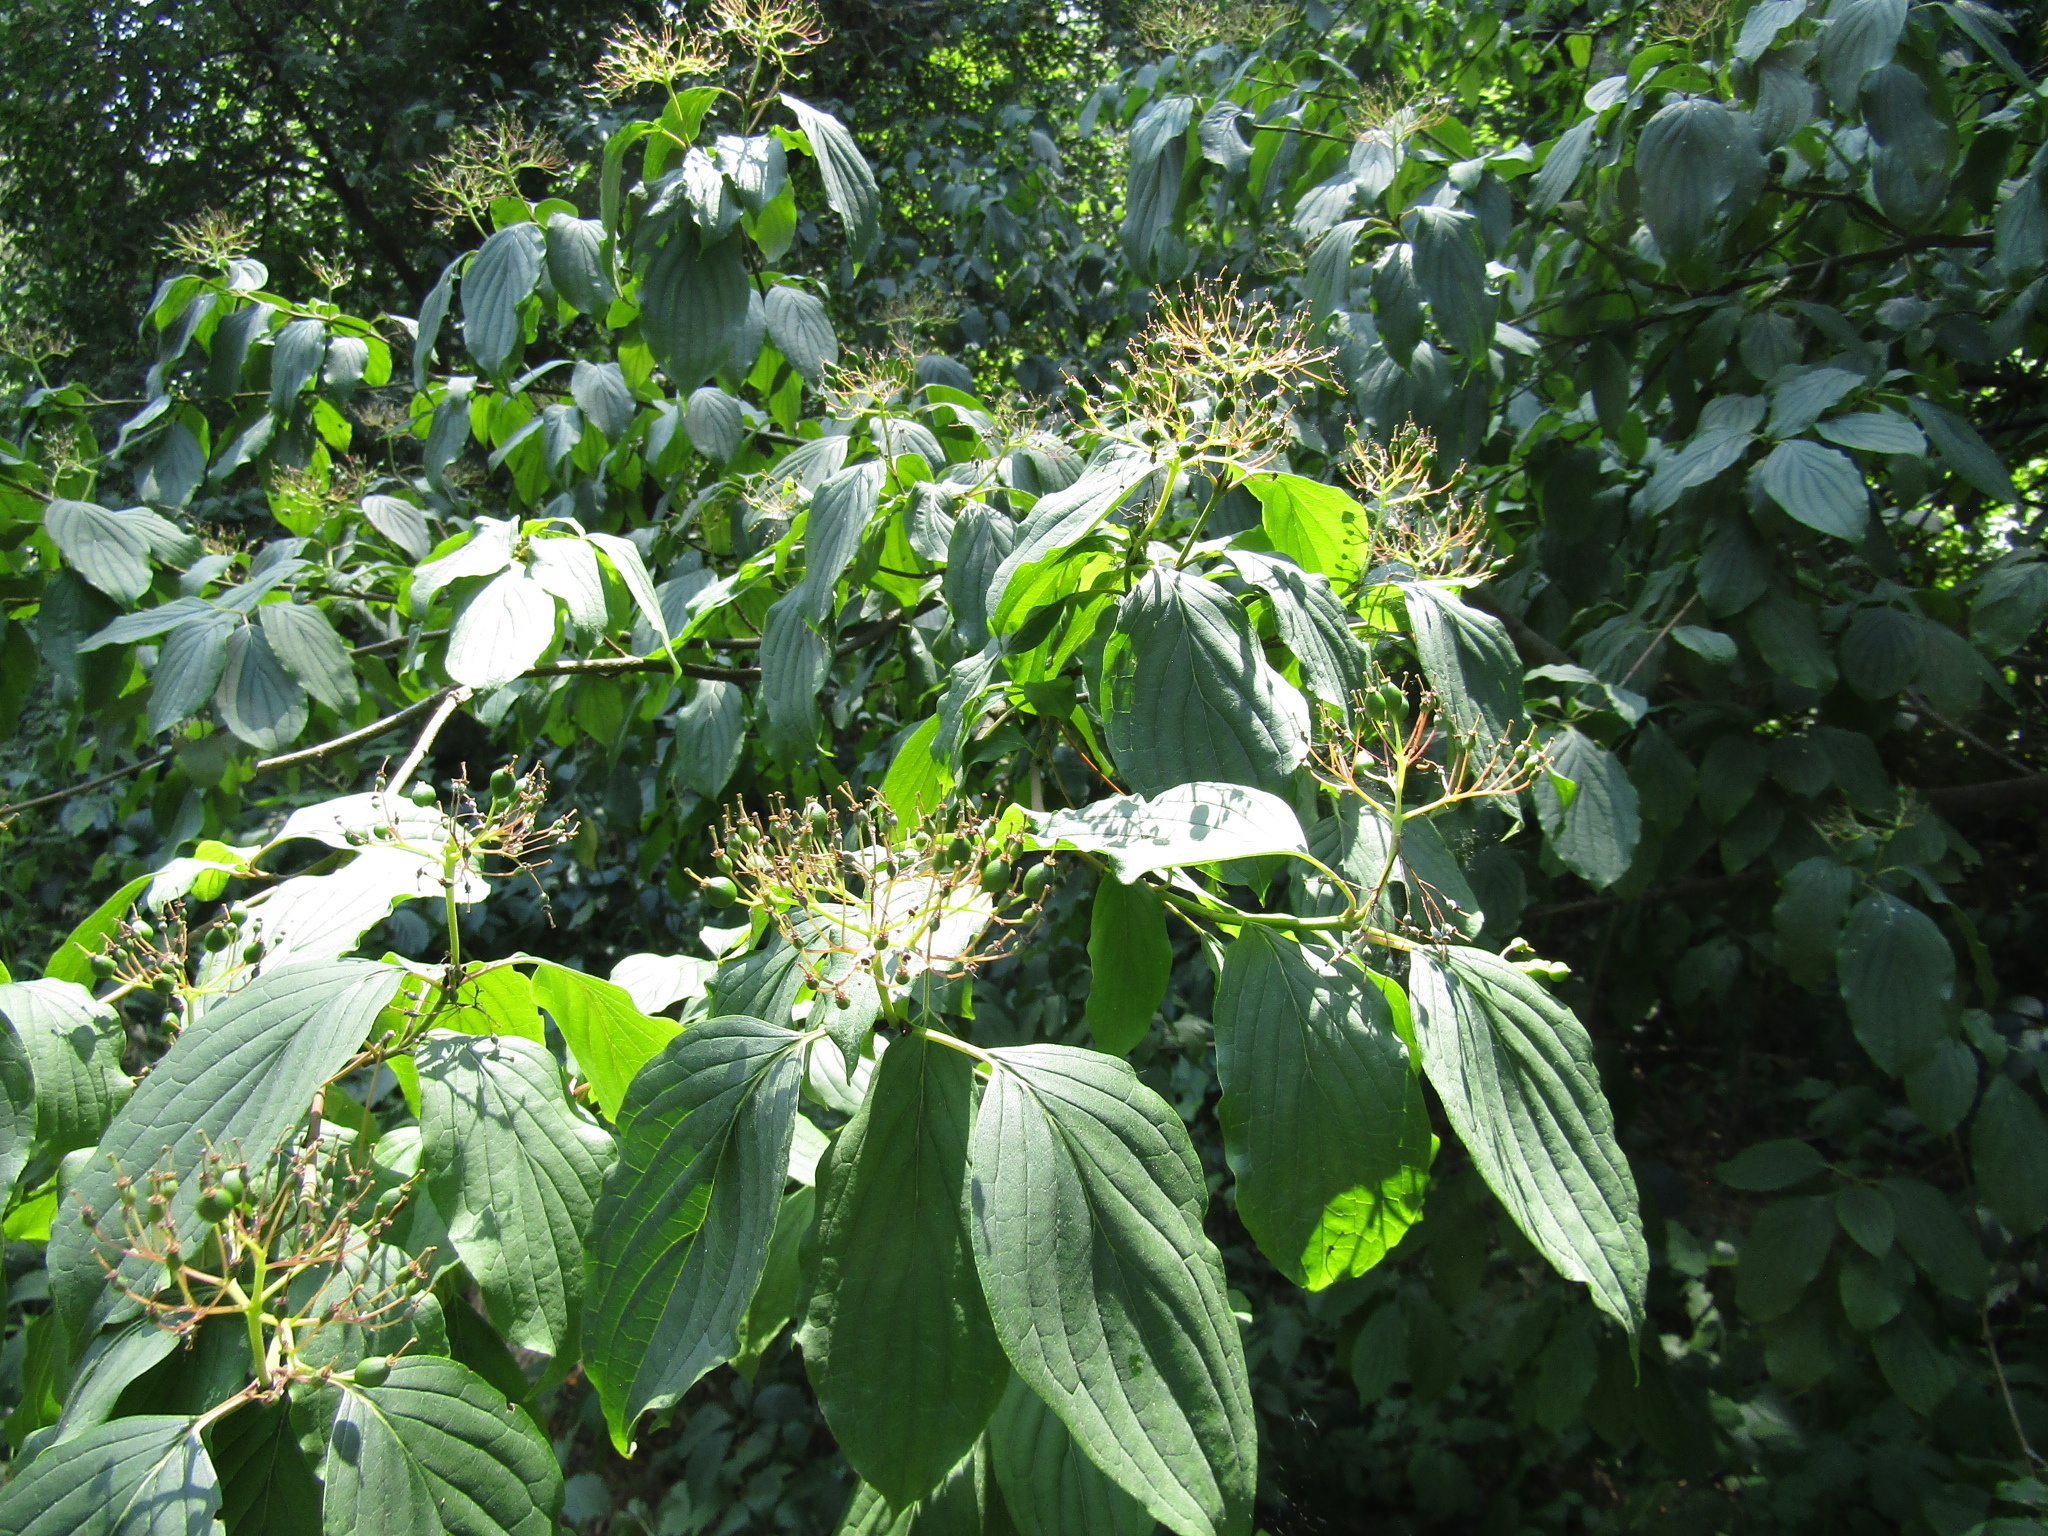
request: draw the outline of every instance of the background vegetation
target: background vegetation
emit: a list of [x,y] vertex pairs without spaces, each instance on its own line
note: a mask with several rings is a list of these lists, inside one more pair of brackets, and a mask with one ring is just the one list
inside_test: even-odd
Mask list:
[[[437,721],[418,773],[451,808],[463,772],[494,827],[494,769],[539,770],[517,879],[472,906],[362,879],[363,923],[300,954],[521,960],[533,1031],[577,1072],[562,1124],[620,1123],[561,975],[614,976],[654,1046],[737,996],[708,877],[729,816],[830,796],[1044,811],[1222,781],[1281,795],[1340,888],[1274,862],[1217,870],[1170,926],[1082,855],[1060,852],[963,993],[915,999],[979,1049],[1052,1042],[1124,1055],[1192,1137],[1242,1346],[1261,1529],[2028,1532],[2048,1517],[2048,1342],[2039,1292],[2048,1156],[2042,1109],[2043,386],[2048,160],[2039,18],[1966,0],[1639,6],[883,5],[694,14],[396,4],[144,8],[36,0],[0,17],[0,228],[8,247],[0,420],[0,826],[7,988],[63,981],[99,1087],[58,1104],[27,993],[0,1000],[33,1071],[7,1223],[9,1448],[30,1472],[98,1424],[203,1413],[184,1358],[81,1359],[97,1270],[61,1265],[79,1150],[137,1130],[124,1095],[223,976],[296,878],[343,879],[354,842],[281,837],[289,815],[366,789]],[[1356,985],[1311,926],[1339,912],[1374,925],[1357,954],[1422,998],[1432,954],[1506,950],[1583,1021],[1632,1197],[1523,1196],[1422,1032],[1410,1086],[1442,1147],[1346,1162],[1399,1114],[1326,1122],[1301,1169],[1336,1163],[1389,1201],[1345,1261],[1316,1272],[1273,1233],[1315,1177],[1259,1186],[1245,1068],[1247,913]],[[739,1354],[644,1422],[631,1459],[597,1344],[567,1345],[568,1299],[512,1306],[474,1245],[431,1278],[448,1356],[528,1410],[566,1476],[559,1518],[591,1532],[1006,1528],[1047,1520],[995,1451],[891,1524],[803,1310],[818,1260],[783,1240],[789,1294],[748,1317]],[[1159,587],[1236,637],[1174,670],[1145,670]],[[693,183],[683,145],[783,130],[788,193],[728,156]],[[1407,822],[1374,785],[1431,717],[1417,781],[1471,790]],[[1540,1219],[1544,1203],[1617,1211],[1606,1282]],[[372,1066],[353,1088],[387,1142],[436,1113]],[[494,620],[483,594],[571,542],[575,570]],[[812,1083],[806,1121],[839,1135],[858,1098]],[[679,262],[732,229],[736,282]],[[860,517],[829,558],[819,508],[857,495]],[[1098,1474],[1096,1525],[1144,1523]],[[799,1182],[780,1205],[794,1229],[830,1202]],[[1094,522],[1031,521],[1073,486]],[[846,125],[864,180],[808,111]],[[422,1211],[462,1214],[447,1172]],[[228,1481],[229,1529],[262,1528]]]

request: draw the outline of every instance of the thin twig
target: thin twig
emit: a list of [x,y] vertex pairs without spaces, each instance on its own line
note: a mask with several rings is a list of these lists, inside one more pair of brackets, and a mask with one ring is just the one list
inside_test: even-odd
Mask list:
[[63,789],[50,792],[22,802],[0,806],[0,818],[77,795],[168,762],[175,753],[166,751],[158,755],[115,770],[83,783]]
[[362,743],[437,707],[448,690],[440,690],[367,726],[322,743],[290,753],[258,761],[253,767],[256,772],[265,772],[314,760]]
[[1937,711],[1919,690],[1907,689],[1907,695],[1921,712],[1965,741],[2022,773],[2031,774],[2036,771],[2031,765],[1992,743],[1958,722],[1951,720]]
[[1656,648],[1670,633],[1690,609],[1697,597],[1694,593],[1647,645],[1617,686],[1625,687]]
[[2016,1408],[1995,1342],[1990,1322],[1988,1305],[1980,1303],[1980,1318],[1984,1340],[1994,1372],[2020,1451],[2031,1466],[2043,1465],[2043,1458],[2032,1448]]
[[408,755],[388,785],[386,793],[392,797],[400,794],[450,716],[472,696],[472,690],[464,685],[449,690],[444,696]]

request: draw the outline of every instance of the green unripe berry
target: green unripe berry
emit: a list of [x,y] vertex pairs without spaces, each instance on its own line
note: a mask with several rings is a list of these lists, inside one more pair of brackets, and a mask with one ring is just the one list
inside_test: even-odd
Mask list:
[[1054,871],[1051,861],[1041,861],[1030,868],[1024,875],[1021,889],[1025,899],[1036,902],[1041,899],[1052,883]]
[[437,801],[437,795],[431,784],[423,781],[413,785],[410,792],[410,797],[415,806],[424,809],[433,807]]
[[201,1219],[213,1225],[218,1225],[226,1221],[235,1208],[236,1202],[222,1187],[203,1191],[196,1203],[196,1210]]
[[112,955],[99,954],[91,957],[90,965],[93,976],[102,980],[110,978],[116,974],[117,964]]
[[827,834],[830,827],[830,815],[824,806],[813,804],[806,815],[812,833],[822,838]]
[[247,1193],[246,1180],[242,1170],[235,1168],[229,1168],[223,1172],[220,1178],[219,1186],[232,1202],[239,1204]]
[[231,922],[238,925],[246,921],[249,915],[249,910],[246,904],[238,902],[229,907],[228,916]]
[[717,876],[703,883],[703,891],[707,900],[715,907],[727,907],[732,905],[738,900],[738,889],[731,879],[721,876]]
[[153,990],[160,995],[167,997],[175,991],[176,985],[176,978],[169,973],[160,973],[152,979],[151,985]]
[[973,847],[965,836],[956,836],[948,846],[949,863],[954,866],[965,867],[971,862]]
[[1008,888],[1011,878],[1010,866],[1003,859],[997,858],[984,863],[980,873],[979,882],[981,890],[992,895],[999,894]]
[[387,1356],[367,1356],[358,1362],[353,1371],[354,1382],[359,1386],[373,1388],[383,1385],[388,1379],[390,1372],[390,1363]]
[[153,926],[145,921],[135,923],[132,931],[135,939],[139,942],[146,943],[152,942],[156,935]]
[[224,926],[215,926],[207,931],[204,940],[205,950],[216,953],[226,948],[231,941],[230,930]]
[[175,1197],[179,1187],[179,1179],[174,1175],[166,1175],[159,1182],[157,1186],[158,1193],[167,1200]]
[[245,947],[242,952],[242,958],[247,963],[254,964],[262,958],[264,951],[264,944],[259,940],[254,940]]
[[509,800],[515,795],[517,787],[517,780],[509,768],[501,768],[493,773],[490,782],[490,793],[495,800]]

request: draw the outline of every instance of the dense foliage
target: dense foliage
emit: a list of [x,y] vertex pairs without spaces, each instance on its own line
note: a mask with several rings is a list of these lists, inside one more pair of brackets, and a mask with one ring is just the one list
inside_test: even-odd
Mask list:
[[[363,315],[281,279],[220,219],[186,226],[142,322],[151,360],[136,400],[110,403],[20,343],[1,466],[10,979],[0,982],[0,1157],[9,1181],[6,1530],[270,1529],[1023,1531],[1439,1529],[2028,1532],[2047,1503],[2048,1339],[2038,1295],[2048,1162],[2041,1098],[2042,514],[2048,135],[2035,36],[1976,0],[1614,10],[1162,8],[1124,34],[960,6],[929,43],[771,0],[724,0],[702,19],[612,35],[584,175],[503,118],[430,175],[454,233],[407,315]],[[294,226],[375,242],[337,191]]]

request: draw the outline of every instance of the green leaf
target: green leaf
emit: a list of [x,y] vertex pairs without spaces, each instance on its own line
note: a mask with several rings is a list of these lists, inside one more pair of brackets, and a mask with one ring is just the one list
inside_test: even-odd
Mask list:
[[765,714],[763,741],[771,753],[801,761],[808,760],[816,750],[819,696],[831,667],[830,646],[804,612],[804,599],[793,591],[773,604],[768,613],[759,654],[762,679],[759,694],[760,706]]
[[1002,1394],[1008,1371],[975,1274],[964,1206],[973,1087],[971,1058],[912,1033],[899,1038],[884,1053],[867,1096],[840,1136],[821,1175],[812,1302],[799,1342],[826,1422],[854,1470],[898,1508],[927,1496],[974,1446]]
[[45,978],[89,986],[94,980],[91,965],[91,955],[101,952],[103,944],[117,929],[130,910],[135,900],[154,880],[154,874],[144,874],[128,882],[112,894],[67,936],[44,967]]
[[1870,452],[1919,456],[1926,452],[1927,442],[1921,430],[1907,419],[1887,410],[1841,416],[1819,422],[1815,430],[1824,438],[1843,447]]
[[1721,1181],[1734,1188],[1753,1191],[1777,1191],[1801,1182],[1826,1170],[1826,1160],[1807,1142],[1782,1138],[1748,1147],[1734,1158],[1720,1164],[1717,1173]]
[[1782,442],[1751,472],[1755,484],[1799,523],[1856,544],[1865,536],[1869,521],[1869,492],[1854,462],[1846,454],[1802,439]]
[[522,326],[518,307],[534,292],[546,253],[545,238],[537,225],[522,221],[496,231],[478,249],[462,275],[460,292],[464,344],[480,367],[493,378],[502,378],[520,345]]
[[146,1415],[114,1419],[38,1457],[0,1493],[0,1536],[207,1536],[220,1501],[214,1468],[190,1420],[181,1416]]
[[1413,954],[1410,991],[1424,1068],[1453,1126],[1489,1185],[1530,1240],[1566,1278],[1587,1284],[1597,1305],[1633,1333],[1642,1325],[1648,1258],[1631,1170],[1618,1145],[1583,1023],[1529,975],[1491,953],[1453,946],[1439,957]]
[[1128,885],[1158,870],[1277,854],[1307,855],[1309,849],[1294,811],[1278,796],[1232,784],[1200,782],[1184,784],[1152,797],[1133,795],[1107,797],[1080,808],[1050,813],[1023,813],[1031,829],[1032,847],[1049,850],[1063,848],[1101,854],[1115,879]]
[[864,1483],[858,1484],[835,1531],[835,1536],[1007,1536],[1011,1529],[990,1465],[989,1448],[985,1440],[947,1474],[943,1483],[928,1498],[897,1512],[880,1491]]
[[1419,659],[1432,687],[1438,692],[1450,723],[1462,735],[1495,742],[1513,730],[1522,715],[1521,663],[1502,621],[1467,605],[1443,590],[1417,583],[1402,584]]
[[[738,1373],[751,1381],[763,1354],[790,1321],[800,1301],[804,1275],[801,1261],[803,1246],[811,1235],[816,1215],[817,1189],[808,1181],[781,1202],[758,1289],[750,1305],[740,1331],[741,1346],[731,1362]],[[822,1149],[824,1140],[808,1120],[798,1117],[796,1128],[799,1142],[808,1131]],[[791,1176],[797,1177],[799,1159],[793,1142]]]
[[983,607],[991,629],[1006,633],[1017,628],[1029,612],[1012,589],[1021,594],[1029,588],[1028,573],[1061,555],[1090,534],[1149,481],[1157,465],[1151,454],[1120,445],[1100,456],[1072,483],[1043,495],[1020,525],[1015,526],[1013,542],[989,581]]
[[1707,98],[1688,96],[1661,108],[1643,129],[1636,151],[1635,168],[1645,217],[1667,263],[1683,263],[1705,244],[1723,215],[1747,203],[1764,176],[1755,135],[1746,118]]
[[1398,1300],[1390,1299],[1375,1309],[1359,1332],[1350,1355],[1350,1369],[1362,1408],[1375,1405],[1390,1392],[1394,1384],[1408,1374],[1407,1358],[1409,1343],[1406,1312]]
[[[1331,227],[1316,244],[1310,255],[1303,279],[1304,292],[1310,303],[1311,325],[1319,325],[1333,313],[1345,307],[1349,296],[1354,249],[1358,235],[1364,228],[1364,220],[1346,220]],[[1207,141],[1207,121],[1205,117],[1203,139]],[[1233,127],[1228,134],[1233,140],[1237,137]],[[1233,105],[1233,120],[1237,110]]]
[[1824,692],[1837,681],[1837,672],[1811,609],[1804,603],[1778,592],[1749,608],[1742,621],[1766,664],[1777,674],[1797,686]]
[[706,1020],[674,1040],[636,1077],[620,1112],[620,1155],[593,1218],[588,1239],[584,1357],[618,1447],[625,1453],[640,1414],[676,1402],[698,1378],[738,1352],[740,1328],[761,1278],[787,1172],[796,1111],[801,1036],[754,1018],[722,1017]]
[[1123,776],[1140,793],[1158,793],[1191,781],[1222,781],[1284,791],[1308,752],[1308,711],[1305,701],[1267,662],[1243,607],[1214,583],[1160,565],[1147,572],[1121,602],[1102,660],[1107,744]]
[[681,1029],[676,1021],[642,1014],[622,986],[546,961],[536,963],[532,980],[533,1000],[552,1017],[591,1088],[593,1104],[616,1120],[635,1076]]
[[556,638],[556,601],[523,567],[516,565],[501,572],[470,597],[453,623],[443,665],[452,680],[478,690],[493,689],[518,677],[535,664]]
[[476,1035],[434,1030],[414,1047],[426,1189],[447,1227],[453,1250],[479,1286],[493,1322],[513,1346],[559,1356],[574,1339],[582,1302],[582,1232],[587,1229],[612,1148],[608,1134],[576,1112],[565,1096],[561,1067],[544,1046],[513,1036]]
[[263,633],[278,661],[308,694],[339,714],[353,710],[359,698],[352,659],[324,613],[315,606],[293,602],[267,604],[257,611]]
[[[2017,504],[2021,499],[2001,459],[1966,418],[1944,406],[1916,397],[1906,402],[1946,463],[1958,476],[1993,500]],[[1864,4],[1895,3],[1903,10],[1903,0],[1859,0]]]
[[1185,95],[1172,95],[1149,100],[1133,122],[1128,141],[1129,174],[1119,235],[1127,259],[1140,277],[1150,280],[1177,275],[1185,260],[1185,247],[1173,234],[1171,228],[1184,177],[1188,129],[1195,116],[1196,101]]
[[288,321],[275,335],[271,357],[269,410],[279,418],[289,415],[305,385],[318,374],[325,360],[328,346],[326,325],[319,319],[304,317]]
[[1811,427],[1823,413],[1865,382],[1861,372],[1823,366],[1801,370],[1772,381],[1769,390],[1771,404],[1765,431],[1773,439],[1789,439]]
[[1030,1046],[989,1051],[991,1074],[974,1124],[969,1202],[977,1267],[997,1332],[1020,1378],[1052,1408],[1090,1460],[1180,1536],[1249,1532],[1257,1445],[1245,1367],[1218,1254],[1201,1228],[1207,1193],[1199,1162],[1179,1117],[1120,1060],[1063,1046]]
[[271,1402],[249,1402],[218,1421],[210,1430],[210,1450],[217,1470],[221,1492],[221,1519],[230,1536],[309,1536],[322,1522],[321,1488],[293,1430],[290,1398],[282,1396]]
[[1173,948],[1167,932],[1164,905],[1156,893],[1141,882],[1126,885],[1112,876],[1099,882],[1092,905],[1089,943],[1090,981],[1085,1007],[1090,1034],[1099,1049],[1123,1057],[1143,1040],[1166,993],[1173,961]]
[[1353,696],[1362,685],[1367,665],[1366,651],[1351,631],[1348,613],[1335,594],[1327,577],[1303,570],[1288,561],[1249,551],[1232,551],[1231,560],[1243,579],[1266,594],[1283,643],[1294,655],[1309,693],[1336,708],[1348,721]]
[[1775,1201],[1758,1216],[1744,1240],[1737,1272],[1737,1300],[1743,1311],[1756,1321],[1767,1321],[1790,1312],[1823,1268],[1837,1228],[1832,1201],[1823,1195]]
[[[116,1172],[138,1175],[154,1167],[171,1169],[183,1182],[171,1206],[181,1241],[191,1248],[205,1228],[193,1209],[201,1188],[196,1172],[207,1150],[237,1148],[252,1165],[268,1157],[309,1111],[313,1094],[353,1056],[405,973],[402,968],[358,960],[338,960],[268,968],[242,989],[218,1000],[191,1020],[114,1117],[81,1175],[66,1193],[62,1214],[52,1230],[49,1265],[56,1308],[73,1339],[82,1339],[106,1289],[98,1258],[112,1247],[85,1227],[78,1213],[88,1207],[105,1222],[117,1207]],[[118,1267],[125,1280],[140,1280],[155,1267],[131,1257]]]
[[1628,873],[1642,832],[1636,788],[1617,757],[1572,727],[1552,733],[1545,745],[1550,772],[1569,780],[1576,789],[1567,803],[1548,773],[1538,778],[1533,791],[1540,820],[1552,851],[1568,868],[1599,890],[1612,885]]
[[[53,1156],[98,1143],[109,1122],[132,1091],[133,1083],[120,1067],[128,1039],[121,1020],[111,1007],[94,999],[83,986],[47,978],[41,980],[0,984],[0,1019],[11,1025],[34,1082],[34,1138]],[[8,1171],[7,1159],[0,1155],[0,1174]],[[0,1184],[12,1186],[11,1175]],[[0,1067],[0,1084],[7,1072]]]
[[1873,1352],[1886,1383],[1905,1405],[1921,1415],[1932,1414],[1955,1388],[1959,1374],[1956,1364],[1930,1340],[1911,1316],[1899,1316],[1876,1332],[1872,1340]]
[[617,443],[631,426],[637,405],[620,365],[615,362],[593,363],[579,359],[573,367],[570,387],[572,397],[583,414],[613,442]]
[[641,331],[654,357],[680,391],[691,392],[728,364],[746,321],[751,288],[741,253],[742,240],[736,234],[700,252],[696,235],[687,229],[678,231],[646,261],[640,277]]
[[1971,1154],[1980,1198],[2016,1236],[2028,1237],[2048,1224],[2048,1120],[2029,1093],[2001,1074],[1988,1085],[1971,1128]]
[[2001,657],[2012,652],[2041,632],[2044,620],[2048,618],[2048,564],[2033,561],[1997,567],[1983,577],[1970,609],[1970,637],[1993,656]]
[[846,127],[836,118],[784,92],[780,100],[793,112],[815,155],[825,184],[828,204],[840,214],[845,224],[849,248],[857,262],[868,258],[879,239],[880,196],[871,169]]
[[1367,542],[1364,510],[1355,499],[1339,488],[1290,474],[1266,472],[1248,476],[1241,484],[1261,503],[1263,528],[1274,546],[1306,571],[1318,572],[1348,587],[1359,579],[1361,554]]
[[232,733],[262,753],[281,751],[302,733],[308,716],[306,693],[284,668],[263,629],[245,624],[232,632],[227,639],[225,662],[214,699]]
[[[432,365],[445,319],[454,294],[456,279],[467,258],[459,256],[447,264],[420,307],[413,351],[413,374],[415,391],[425,392],[432,374]],[[238,386],[241,370],[239,364],[233,370],[233,381],[224,388],[217,381],[215,388],[217,393],[232,394]]]
[[1778,959],[1797,984],[1815,991],[1834,976],[1837,952],[1856,881],[1855,871],[1828,857],[1818,856],[1801,861],[1785,874],[1779,899],[1774,908]]
[[1383,347],[1392,361],[1404,372],[1408,371],[1423,333],[1422,293],[1414,275],[1414,248],[1406,241],[1389,245],[1374,266],[1372,276],[1372,306]]
[[1155,1524],[1149,1512],[1087,1459],[1056,1414],[1017,1376],[1012,1375],[988,1429],[988,1443],[993,1470],[1009,1515],[1021,1536],[1151,1536]]
[[327,1536],[412,1536],[435,1536],[546,1536],[556,1530],[564,1483],[554,1453],[532,1420],[466,1367],[450,1359],[421,1355],[393,1359],[387,1381],[375,1388],[342,1383],[322,1473],[324,1526]]
[[1370,1270],[1420,1217],[1433,1146],[1417,1063],[1381,990],[1350,959],[1322,954],[1262,927],[1246,927],[1225,951],[1215,1005],[1217,1068],[1223,1095],[1219,1111],[1241,1219],[1259,1246],[1288,1278],[1312,1291]]
[[[11,1191],[36,1146],[39,1114],[39,1085],[34,1076],[29,1055],[21,1037],[4,1013],[0,1013],[0,1187]],[[21,984],[8,984],[4,991]]]
[[615,295],[603,248],[605,226],[602,221],[581,219],[567,211],[556,211],[546,220],[545,241],[547,266],[556,291],[579,311],[602,321]]
[[1828,24],[1820,35],[1818,72],[1838,110],[1853,117],[1858,107],[1859,87],[1866,74],[1890,61],[1907,17],[1906,0],[1838,0],[1828,8]]
[[1961,1040],[1951,1038],[1942,1041],[1930,1057],[1907,1072],[1904,1079],[1908,1103],[1925,1127],[1938,1137],[1947,1137],[1961,1122],[1977,1098],[1979,1074],[1977,1054]]
[[1974,1304],[1981,1300],[1990,1281],[1989,1267],[1976,1233],[1943,1193],[1923,1181],[1902,1177],[1885,1178],[1879,1187],[1893,1210],[1899,1244],[1941,1291]]
[[1897,1077],[1929,1057],[1948,1035],[1949,1006],[1954,994],[1955,969],[1952,951],[1937,925],[1924,913],[1895,896],[1879,892],[1864,897],[1852,910],[1837,953],[1842,994],[1857,1036],[1878,1066]]
[[744,751],[744,691],[734,683],[713,679],[697,680],[691,697],[675,714],[676,729],[672,760],[675,771],[687,787],[708,799],[719,794],[730,779]]
[[839,358],[839,347],[822,300],[801,290],[779,284],[770,288],[763,303],[769,339],[804,379],[816,382]]
[[1410,210],[1407,232],[1412,242],[1415,277],[1429,300],[1437,328],[1466,359],[1469,367],[1483,362],[1494,327],[1495,299],[1485,286],[1486,263],[1479,239],[1479,221],[1472,214],[1425,204]]
[[1844,1183],[1836,1191],[1834,1198],[1837,1218],[1845,1232],[1872,1257],[1881,1258],[1892,1248],[1896,1234],[1896,1220],[1890,1202],[1876,1189],[1864,1184]]
[[1654,475],[1636,495],[1633,507],[1643,513],[1661,512],[1675,503],[1684,490],[1712,481],[1742,458],[1755,438],[1748,428],[1711,427],[1705,428],[1681,450],[1658,461]]
[[124,606],[140,599],[150,589],[152,541],[150,523],[177,533],[173,526],[140,508],[118,513],[94,504],[61,499],[52,500],[44,512],[43,526],[67,562],[91,585]]
[[935,714],[904,737],[883,780],[882,795],[905,829],[917,826],[942,806],[957,784],[951,771],[932,749],[941,723]]

